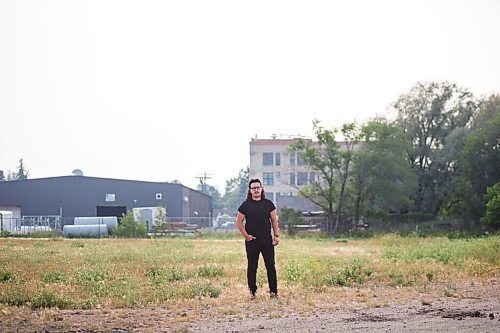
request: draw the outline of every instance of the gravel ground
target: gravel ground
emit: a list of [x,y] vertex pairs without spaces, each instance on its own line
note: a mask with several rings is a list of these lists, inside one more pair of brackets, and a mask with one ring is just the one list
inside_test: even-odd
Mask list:
[[191,326],[189,331],[196,332],[331,332],[462,332],[489,332],[493,333],[500,332],[500,303],[491,301],[485,302],[472,302],[467,299],[454,302],[441,302],[436,304],[425,306],[418,302],[412,302],[408,304],[392,307],[345,311],[339,311],[328,313],[317,313],[307,316],[292,316],[285,318],[268,319],[258,318],[248,318],[244,320],[229,319],[216,320],[212,322],[200,321]]

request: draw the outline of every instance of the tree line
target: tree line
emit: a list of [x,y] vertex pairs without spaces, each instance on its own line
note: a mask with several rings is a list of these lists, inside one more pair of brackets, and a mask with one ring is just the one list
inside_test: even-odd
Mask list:
[[[300,155],[306,165],[316,176],[307,186],[298,188],[299,193],[318,205],[326,214],[328,232],[333,235],[351,225],[354,229],[362,219],[380,219],[403,222],[431,220],[437,218],[445,218],[456,223],[468,223],[474,227],[482,223],[496,228],[500,228],[500,94],[493,94],[477,98],[467,89],[450,82],[419,82],[390,105],[394,115],[393,119],[379,116],[363,124],[347,123],[337,128],[327,129],[317,120],[313,120],[314,140],[297,139],[289,149]],[[212,196],[214,208],[226,208],[232,213],[246,197],[249,171],[247,166],[237,176],[226,181],[225,193],[222,197],[216,187],[201,183],[198,189]],[[17,171],[8,173],[6,178],[0,171],[0,180],[22,180],[28,178],[29,173],[21,158]]]
[[300,194],[308,198],[323,209],[327,217],[327,227],[330,234],[334,234],[349,221],[355,227],[361,218],[380,218],[398,221],[413,220],[429,220],[439,217],[474,225],[481,223],[500,228],[500,95],[494,94],[479,98],[474,97],[469,90],[447,82],[419,82],[407,93],[400,96],[391,106],[396,115],[395,119],[378,117],[363,124],[348,123],[333,129],[324,128],[318,120],[313,121],[315,140],[297,139],[290,149],[301,155],[307,167],[318,175],[309,185],[298,189]]

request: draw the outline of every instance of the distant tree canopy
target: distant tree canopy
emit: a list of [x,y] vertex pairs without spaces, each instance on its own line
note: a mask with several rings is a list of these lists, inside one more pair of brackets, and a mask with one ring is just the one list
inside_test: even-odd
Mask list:
[[402,139],[407,145],[407,159],[411,167],[416,170],[418,177],[418,186],[415,198],[415,206],[418,211],[436,214],[450,190],[450,179],[456,171],[455,166],[464,137],[462,130],[470,128],[472,118],[477,108],[477,104],[471,92],[454,84],[443,82],[420,83],[419,81],[408,93],[404,94],[393,104],[398,113],[396,123],[402,131]]
[[17,169],[15,172],[9,170],[5,175],[4,172],[0,170],[0,181],[24,180],[28,179],[29,173],[24,164],[24,162],[22,158],[21,158],[17,167]]
[[[455,187],[449,198],[451,213],[458,216],[464,216],[472,220],[476,221],[483,216],[486,202],[484,196],[488,188],[500,181],[500,103],[498,103],[496,115],[483,124],[477,123],[475,127],[470,131],[464,141],[463,147],[459,152],[457,167],[458,171],[458,176],[454,183]],[[483,115],[481,108],[479,115]]]
[[[310,199],[324,210],[328,220],[328,232],[335,234],[338,226],[345,226],[350,221],[355,226],[362,217],[389,215],[422,219],[440,216],[476,223],[482,222],[489,226],[500,227],[496,222],[498,205],[498,185],[500,177],[500,95],[493,95],[477,99],[468,90],[447,82],[418,82],[408,93],[401,95],[393,105],[398,117],[392,121],[379,117],[368,122],[360,127],[349,122],[336,129],[327,130],[314,120],[315,141],[299,139],[289,148],[301,155],[307,168],[318,177],[308,185],[298,189],[300,194]],[[342,147],[337,140],[337,136],[341,136]]]
[[249,179],[249,167],[240,170],[238,176],[237,176],[226,181],[226,185],[225,192],[222,198],[223,207],[228,209],[231,214],[233,213],[235,214],[240,204],[246,199]]
[[28,179],[29,171],[27,170],[26,169],[23,162],[23,161],[22,157],[19,162],[19,165],[16,173],[15,174],[15,178],[18,180],[24,180]]
[[384,213],[407,213],[413,209],[414,202],[412,197],[415,193],[417,182],[417,174],[407,162],[406,157],[407,146],[401,139],[402,133],[400,128],[384,119],[375,119],[365,124],[362,128],[362,137],[359,151],[355,155],[354,164],[349,188],[354,218],[353,222],[358,221],[362,215]]
[[208,195],[212,197],[212,200],[213,208],[219,209],[223,207],[223,205],[222,198],[220,192],[213,186],[205,183],[201,183],[197,186],[197,190]]
[[481,218],[481,222],[485,224],[497,227],[500,227],[500,181],[493,186],[487,188],[485,198],[487,200],[486,207],[485,215]]

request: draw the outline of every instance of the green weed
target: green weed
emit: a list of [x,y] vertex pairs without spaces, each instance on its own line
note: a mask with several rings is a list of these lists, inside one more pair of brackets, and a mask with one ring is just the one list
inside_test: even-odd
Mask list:
[[203,297],[218,298],[221,292],[221,290],[220,289],[215,287],[210,284],[195,284],[193,287],[196,296]]
[[64,309],[68,307],[70,303],[67,299],[56,294],[52,292],[46,291],[40,291],[31,301],[31,306],[33,309],[46,308],[55,308]]
[[76,274],[76,278],[77,284],[79,284],[83,286],[87,286],[97,284],[106,280],[109,278],[109,274],[107,271],[100,268],[90,269],[84,269],[86,268],[79,270]]
[[180,268],[176,267],[171,267],[169,271],[169,273],[167,277],[167,280],[171,282],[176,281],[181,281],[186,279],[191,276],[191,274],[185,271]]
[[46,283],[54,283],[65,282],[67,279],[66,274],[63,272],[57,270],[55,271],[51,271],[43,274],[42,279],[43,282]]
[[302,281],[306,276],[306,270],[304,266],[296,262],[290,262],[284,266],[284,276],[287,281],[295,283],[296,282]]
[[350,286],[354,283],[360,284],[364,282],[366,277],[372,275],[372,270],[368,273],[364,271],[362,261],[358,259],[354,259],[346,265],[343,269],[338,270],[331,273],[326,277],[325,282],[328,285]]
[[11,272],[5,271],[0,271],[0,282],[13,282],[14,280],[14,276]]
[[222,276],[224,272],[224,270],[222,267],[214,266],[204,266],[206,265],[203,266],[198,268],[197,275],[200,277],[211,277]]
[[166,281],[167,279],[167,274],[165,270],[161,268],[157,267],[150,267],[145,271],[145,275],[149,278],[150,278],[152,282],[156,284],[160,284]]
[[80,242],[76,241],[78,242],[75,242],[71,244],[71,248],[83,248],[84,246],[84,244]]

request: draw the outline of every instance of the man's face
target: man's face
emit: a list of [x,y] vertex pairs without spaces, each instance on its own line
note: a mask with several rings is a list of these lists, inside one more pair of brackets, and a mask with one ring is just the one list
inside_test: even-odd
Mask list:
[[261,196],[262,186],[260,183],[256,182],[250,185],[250,189],[252,197],[254,198],[258,198]]

